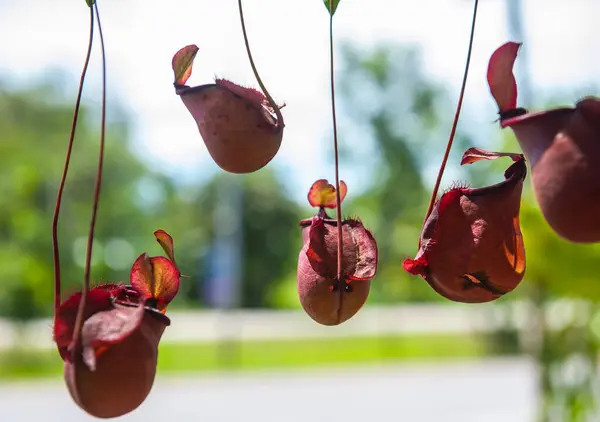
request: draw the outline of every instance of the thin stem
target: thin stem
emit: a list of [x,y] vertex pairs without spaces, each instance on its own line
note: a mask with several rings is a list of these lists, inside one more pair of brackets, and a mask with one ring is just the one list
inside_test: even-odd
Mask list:
[[241,24],[246,49],[247,53],[250,63],[251,67],[259,85],[265,96],[276,114],[277,118],[277,126],[281,128],[285,127],[283,117],[281,113],[280,108],[275,102],[267,90],[261,79],[259,75],[252,56],[250,48],[246,30],[244,17],[242,4],[242,0],[238,0],[238,4]]
[[430,200],[427,212],[425,218],[426,222],[432,211],[434,206],[441,181],[447,162],[454,139],[459,119],[463,101],[467,80],[471,57],[478,6],[478,0],[475,0],[474,5],[472,23],[467,58],[465,68],[460,94],[451,130],[445,152],[438,174],[436,181]]
[[66,156],[62,175],[59,186],[53,218],[52,225],[53,264],[54,268],[54,314],[56,315],[58,309],[61,303],[61,280],[58,235],[58,223],[62,199],[70,162],[72,150],[78,119],[83,87],[91,54],[93,40],[94,18],[93,12],[90,8],[89,41],[85,60],[80,79],[69,138]]
[[343,239],[342,214],[339,181],[339,164],[338,149],[337,124],[335,102],[334,64],[333,29],[333,0],[329,0],[330,8],[329,36],[330,40],[330,69],[331,91],[332,118],[333,124],[333,132],[335,167],[336,206],[337,218],[337,279],[340,284],[340,291],[343,291],[343,285],[341,285],[343,276],[342,260],[343,258]]
[[102,53],[102,107],[101,124],[100,147],[98,159],[97,171],[90,224],[89,228],[84,275],[84,286],[75,322],[73,340],[74,350],[78,349],[81,331],[84,320],[84,314],[87,298],[89,292],[92,250],[101,187],[104,156],[105,140],[106,104],[106,58],[104,41],[97,1],[93,5],[97,21]]

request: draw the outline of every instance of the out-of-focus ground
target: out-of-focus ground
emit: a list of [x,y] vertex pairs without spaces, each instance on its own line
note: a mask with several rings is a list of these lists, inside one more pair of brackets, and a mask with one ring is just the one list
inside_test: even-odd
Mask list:
[[[523,358],[508,359],[487,359],[475,362],[434,363],[403,365],[377,365],[297,372],[224,373],[207,376],[178,378],[159,377],[150,396],[140,408],[119,420],[126,422],[169,421],[254,422],[321,422],[342,421],[346,422],[383,421],[508,422],[529,422],[533,418],[537,403],[535,379],[536,371],[534,364]],[[3,421],[83,422],[97,420],[88,416],[73,404],[63,384],[55,381],[54,382],[11,383],[0,386],[0,407]]]

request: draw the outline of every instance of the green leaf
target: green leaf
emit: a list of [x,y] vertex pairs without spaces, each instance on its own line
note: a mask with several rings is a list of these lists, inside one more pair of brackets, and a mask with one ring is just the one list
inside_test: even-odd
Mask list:
[[96,0],[85,0],[87,5],[90,7],[91,7],[95,4]]
[[336,11],[338,5],[340,1],[341,0],[323,0],[324,3],[327,9],[330,13],[332,15],[334,15]]

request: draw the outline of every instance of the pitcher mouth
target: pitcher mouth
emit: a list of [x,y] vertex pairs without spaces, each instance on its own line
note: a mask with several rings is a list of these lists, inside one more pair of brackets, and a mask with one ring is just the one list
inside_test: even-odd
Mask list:
[[174,82],[175,91],[176,89],[176,94],[180,96],[183,95],[197,93],[213,87],[216,87],[217,85],[213,83],[211,84],[205,84],[191,87],[187,85],[182,85],[175,83]]
[[562,107],[554,109],[545,110],[534,112],[529,112],[514,117],[510,117],[505,119],[500,119],[500,124],[501,128],[511,127],[517,124],[527,122],[531,123],[532,120],[536,120],[544,118],[548,118],[550,116],[555,117],[559,117],[573,113],[576,109],[572,107]]
[[[174,83],[175,91],[176,95],[181,97],[200,93],[213,88],[222,88],[226,90],[235,97],[239,99],[244,99],[239,93],[235,92],[228,88],[216,83],[199,85],[190,87],[190,86]],[[262,104],[259,106],[254,105],[253,107],[263,115],[264,119],[278,131],[282,129],[283,125],[279,121],[275,112],[272,107]]]
[[581,112],[582,116],[595,125],[600,126],[600,97],[587,96],[576,103],[576,109]]
[[[304,219],[300,221],[299,225],[304,228],[305,227],[311,226],[314,216],[310,218]],[[333,226],[337,226],[337,219],[333,219],[328,217],[326,218],[322,218],[323,223],[326,224]],[[343,222],[342,226],[345,223]]]
[[[149,315],[165,324],[166,326],[170,326],[171,322],[170,318],[164,314],[150,303],[147,302],[143,305],[140,300],[134,300],[133,301],[131,297],[123,296],[114,299],[114,303],[120,306],[129,307],[134,307],[143,306],[145,310]],[[131,285],[125,285],[125,293],[136,292],[133,290]]]
[[600,110],[600,97],[596,96],[588,96],[584,97],[576,103],[576,107],[582,107],[580,106],[588,107],[592,107],[596,110]]
[[526,177],[527,173],[526,159],[522,154],[518,161],[515,162],[504,172],[505,180],[492,185],[476,188],[471,188],[467,189],[468,193],[468,196],[476,196],[488,194],[500,189],[508,185],[516,185],[520,181],[524,181]]

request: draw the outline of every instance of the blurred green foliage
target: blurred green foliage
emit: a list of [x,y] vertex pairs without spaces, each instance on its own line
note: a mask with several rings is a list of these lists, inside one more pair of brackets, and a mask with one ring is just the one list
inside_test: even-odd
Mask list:
[[[348,207],[372,229],[380,247],[379,274],[373,282],[369,303],[391,303],[442,300],[422,279],[404,273],[401,260],[414,255],[430,193],[425,175],[439,166],[455,105],[445,90],[426,76],[418,49],[390,44],[367,49],[343,45],[339,75],[341,154],[345,166],[368,167],[371,176],[364,193],[347,198]],[[50,313],[52,300],[52,258],[50,225],[72,117],[72,98],[64,98],[54,87],[43,83],[18,91],[0,84],[0,233],[4,241],[0,245],[0,315],[23,321]],[[600,342],[600,282],[600,245],[576,245],[559,238],[549,227],[538,209],[528,176],[523,194],[521,221],[527,256],[526,276],[520,287],[497,302],[527,299],[531,306],[531,329],[525,340],[537,339],[531,350],[541,367],[540,387],[542,395],[540,421],[552,420],[551,411],[559,412],[559,420],[582,421],[595,403],[590,391],[599,384],[595,370]],[[174,237],[178,262],[185,275],[180,296],[173,306],[202,304],[200,292],[211,258],[209,253],[216,231],[215,218],[220,212],[218,193],[231,181],[231,175],[220,173],[204,185],[182,186],[148,166],[131,144],[127,115],[121,111],[108,124],[105,175],[94,248],[93,276],[102,280],[126,280],[133,260],[140,252],[160,253],[151,232],[162,227]],[[268,167],[249,176],[236,176],[241,192],[242,261],[240,306],[249,307],[298,307],[295,276],[297,255],[301,245],[298,221],[311,215],[307,207],[289,200],[281,177]],[[69,178],[67,182],[60,228],[63,295],[76,290],[82,279],[85,238],[87,234],[98,144],[97,110],[82,107]],[[283,345],[263,343],[247,346],[250,367],[272,352],[269,362],[308,362],[307,347],[319,356],[334,356],[334,360],[367,360],[377,346],[374,342],[349,340],[338,345],[305,342]],[[476,187],[498,182],[509,163],[499,160],[461,168],[459,172]],[[161,351],[162,365],[186,369],[183,356],[217,353],[214,345],[181,345]],[[19,357],[4,355],[8,375],[40,364],[42,372],[55,373],[57,361],[17,351]],[[417,340],[403,344],[392,357],[429,354],[437,358],[454,343]],[[570,313],[559,307],[548,308],[551,299],[582,298],[580,316],[550,331],[551,322]],[[520,344],[519,332],[502,330],[485,342],[506,353],[513,353]],[[482,146],[459,130],[448,166],[457,169],[461,154],[469,146]],[[497,150],[517,152],[521,150],[510,130],[498,131]],[[582,377],[566,381],[574,363],[587,369]],[[462,351],[466,354],[481,350],[479,340]]]
[[[454,106],[449,93],[425,74],[418,49],[390,44],[368,49],[343,44],[339,83],[344,164],[350,166],[367,163],[372,172],[367,189],[348,199],[349,208],[375,233],[380,249],[379,273],[372,285],[371,302],[389,302],[443,300],[421,279],[404,273],[401,260],[415,254],[419,233],[430,192],[425,181],[426,170],[439,166]],[[0,198],[0,231],[6,240],[0,247],[0,275],[4,280],[0,288],[0,313],[20,320],[51,313],[52,275],[50,224],[72,116],[72,98],[66,98],[51,86],[40,84],[19,92],[0,86]],[[105,172],[94,253],[93,276],[102,280],[127,280],[130,263],[141,253],[160,254],[151,232],[161,227],[173,235],[181,270],[191,278],[183,280],[181,298],[173,304],[197,306],[215,232],[214,217],[219,211],[217,194],[232,176],[220,173],[204,185],[182,186],[147,165],[144,157],[130,142],[128,116],[114,104],[108,127]],[[295,307],[295,266],[300,244],[299,220],[310,215],[308,208],[289,199],[281,176],[268,167],[248,176],[236,176],[242,191],[242,250],[243,257],[241,306],[247,307]],[[557,237],[546,224],[528,187],[524,193],[522,223],[527,251],[527,275],[522,287],[501,301],[528,294],[528,285],[542,284],[551,295],[600,298],[600,287],[595,283],[599,246],[573,245]],[[82,278],[82,270],[98,144],[98,111],[83,105],[59,226],[65,295],[77,288]],[[466,178],[478,187],[497,181],[508,164],[500,161],[459,169]],[[478,144],[460,130],[448,166],[455,169],[464,149]],[[507,150],[520,151],[509,131],[498,131],[498,145]]]
[[[158,369],[161,374],[186,373],[186,374],[205,371],[263,369],[272,368],[303,369],[309,367],[344,365],[358,365],[363,363],[414,361],[434,358],[438,360],[476,358],[497,353],[489,349],[483,337],[476,335],[415,335],[376,337],[349,337],[339,338],[255,341],[234,341],[226,343],[210,342],[161,344],[158,362]],[[19,378],[58,377],[62,375],[62,362],[58,359],[54,350],[12,350],[0,352],[0,380]],[[228,352],[234,359],[223,359],[223,354]]]
[[[0,209],[0,230],[5,241],[0,246],[0,276],[3,281],[0,291],[0,313],[14,318],[23,319],[50,313],[52,299],[52,272],[51,222],[59,180],[62,170],[73,109],[70,101],[64,99],[51,87],[42,85],[16,92],[0,85],[0,195],[2,202]],[[124,258],[135,259],[134,253],[152,244],[152,225],[156,212],[149,211],[139,196],[139,184],[145,176],[151,178],[162,187],[167,197],[173,194],[172,185],[166,178],[145,168],[141,161],[135,159],[127,146],[128,128],[126,122],[114,120],[110,123],[107,138],[104,187],[100,204],[93,272],[95,276],[110,280],[127,278],[127,264],[123,262]],[[97,158],[97,129],[90,119],[90,110],[84,107],[81,113],[63,204],[59,234],[61,249],[63,292],[73,291],[82,279],[81,261],[84,255],[84,238],[87,233]]]
[[215,213],[228,211],[220,208],[218,198],[219,191],[233,178],[241,181],[242,198],[240,210],[242,214],[241,224],[242,228],[241,244],[242,258],[240,306],[249,308],[281,305],[269,294],[284,280],[294,278],[295,287],[295,269],[298,251],[301,246],[299,222],[302,218],[299,205],[286,197],[285,187],[269,167],[246,176],[242,176],[220,173],[205,186],[188,199],[188,204],[197,214],[202,216],[203,221],[198,223],[204,232],[204,239],[212,239],[215,235]]
[[[354,200],[350,207],[373,229],[380,246],[381,256],[379,277],[373,285],[372,302],[389,302],[419,300],[442,300],[421,280],[407,275],[401,268],[402,259],[414,253],[422,217],[428,198],[422,179],[422,159],[419,148],[436,144],[441,119],[439,109],[445,98],[443,91],[424,76],[417,51],[383,47],[369,54],[345,47],[342,67],[341,90],[345,109],[355,111],[346,116],[371,126],[370,138],[379,152],[371,188]],[[4,203],[0,211],[0,229],[7,241],[0,247],[1,275],[6,281],[0,287],[0,314],[22,320],[49,314],[51,310],[52,270],[50,227],[56,192],[62,169],[72,114],[72,99],[60,94],[54,85],[41,84],[17,92],[3,85],[0,102],[1,172],[0,193]],[[131,144],[128,117],[114,102],[108,128],[104,179],[97,226],[92,273],[95,279],[127,281],[129,267],[137,255],[145,251],[151,254],[159,254],[151,232],[160,227],[174,236],[179,266],[189,278],[183,280],[180,297],[173,305],[197,306],[202,300],[215,232],[215,214],[220,212],[217,193],[229,182],[231,175],[220,173],[204,185],[182,186],[147,165],[144,156]],[[289,199],[280,175],[267,168],[247,176],[236,176],[242,191],[242,231],[241,307],[298,307],[295,289],[295,265],[301,244],[298,221],[310,215],[311,211]],[[64,198],[59,231],[64,296],[77,289],[81,281],[98,145],[98,111],[83,104]],[[347,87],[357,83],[371,83],[384,105],[397,104],[403,98],[408,111],[398,118],[393,107],[367,108]],[[394,75],[401,70],[405,72],[400,85]],[[352,162],[352,154],[346,154],[346,162]]]
[[[73,109],[72,98],[64,98],[55,87],[42,84],[18,91],[0,85],[0,199],[0,233],[5,241],[0,246],[0,279],[0,316],[23,320],[50,314],[53,291],[51,224],[57,190],[63,167]],[[173,180],[149,167],[144,158],[131,144],[127,115],[112,103],[113,117],[108,123],[104,176],[94,246],[92,277],[102,281],[127,281],[130,267],[137,256],[145,251],[152,255],[161,253],[151,233],[158,228],[165,229],[174,237],[178,263],[188,277],[182,281],[181,296],[173,305],[198,304],[197,288],[203,276],[201,259],[211,242],[214,206],[213,193],[220,187],[221,175],[204,186],[180,187]],[[299,206],[287,199],[283,187],[269,169],[243,179],[244,200],[243,215],[243,249],[247,255],[242,273],[243,306],[268,306],[269,299],[267,292],[295,270],[295,261],[300,243],[300,230],[296,227],[301,214]],[[83,267],[98,149],[98,113],[84,104],[81,110],[59,224],[63,296],[77,290],[83,278]]]
[[[346,110],[351,117],[350,130],[362,130],[359,134],[374,141],[377,158],[368,163],[374,170],[374,182],[364,196],[354,201],[353,206],[372,225],[380,247],[380,271],[373,285],[373,295],[376,299],[394,302],[406,300],[432,300],[435,296],[425,282],[402,272],[401,258],[414,253],[429,193],[423,184],[423,173],[428,161],[440,162],[434,151],[443,151],[443,136],[432,142],[432,138],[444,125],[441,110],[450,110],[443,91],[424,78],[417,51],[396,46],[383,45],[365,52],[351,45],[345,47],[345,69],[340,84]],[[541,398],[538,416],[539,422],[562,421],[577,422],[591,420],[597,409],[597,389],[600,384],[596,370],[600,341],[600,312],[597,304],[600,300],[600,284],[598,278],[600,267],[600,244],[590,245],[573,244],[559,237],[547,224],[536,203],[529,174],[525,184],[520,218],[526,251],[527,268],[524,280],[514,292],[500,299],[498,303],[526,298],[530,305],[528,326],[522,345],[518,331],[508,328],[500,329],[488,340],[499,351],[513,352],[524,346],[531,352],[541,368],[539,388]],[[504,160],[464,167],[469,182],[475,186],[483,186],[498,182],[509,164]],[[498,137],[491,148],[501,151],[521,152],[520,147],[511,131],[497,129]],[[483,146],[459,134],[447,167],[457,167],[458,155],[471,146]],[[580,311],[568,311],[559,301],[566,298],[584,300],[576,306]],[[564,102],[555,96],[542,109]],[[365,160],[365,153],[354,156],[354,166]],[[556,321],[566,320],[557,330]],[[500,309],[490,304],[490,311]]]
[[[420,230],[431,192],[425,185],[424,174],[429,165],[440,166],[445,140],[450,127],[447,121],[447,110],[452,110],[452,103],[442,87],[429,79],[424,71],[419,50],[403,45],[380,45],[368,50],[345,44],[342,51],[341,75],[338,79],[341,102],[346,118],[342,130],[345,137],[344,160],[354,166],[365,162],[364,144],[373,143],[368,155],[372,179],[364,194],[353,200],[348,200],[349,208],[363,219],[368,228],[372,229],[379,246],[379,268],[377,277],[372,284],[371,300],[390,303],[409,301],[422,301],[443,300],[420,278],[407,274],[401,266],[404,258],[415,256]],[[458,162],[456,150],[460,150],[470,142],[465,133],[459,132],[450,164]]]
[[600,301],[600,285],[599,281],[600,263],[600,244],[573,244],[559,237],[547,224],[530,192],[523,202],[521,213],[521,221],[524,239],[527,250],[527,282],[542,285],[552,297],[584,298],[596,301]]

